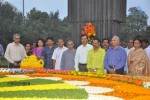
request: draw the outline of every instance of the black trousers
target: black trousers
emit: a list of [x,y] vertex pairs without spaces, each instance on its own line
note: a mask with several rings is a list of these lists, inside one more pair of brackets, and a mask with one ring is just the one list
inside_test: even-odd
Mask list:
[[87,65],[88,64],[79,64],[79,68],[78,66],[80,72],[88,72]]
[[[124,67],[115,71],[117,75],[118,74],[124,75],[124,74]],[[109,74],[110,74],[108,70],[107,72]]]
[[[20,68],[20,66],[16,66],[12,63],[9,63],[9,68]],[[20,64],[21,61],[14,61],[18,64]]]

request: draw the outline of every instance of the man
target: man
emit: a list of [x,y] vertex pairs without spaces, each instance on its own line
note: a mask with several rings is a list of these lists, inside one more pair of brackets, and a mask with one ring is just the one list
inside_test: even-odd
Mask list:
[[51,69],[53,69],[52,58],[53,53],[56,47],[55,45],[54,47],[54,41],[53,37],[47,37],[46,42],[47,46],[46,44],[46,47],[43,48],[42,55],[43,58],[45,63],[44,64],[44,68]]
[[4,50],[2,44],[0,44],[0,65],[1,63],[1,59],[4,55]]
[[67,47],[68,49],[67,50],[63,52],[61,62],[61,70],[75,70],[74,65],[75,64],[74,60],[76,52],[76,50],[74,48],[74,42],[72,40],[68,40],[67,43]]
[[9,44],[8,45],[6,49],[5,55],[4,56],[9,63],[9,68],[20,68],[20,62],[24,59],[22,58],[26,57],[26,52],[23,45],[21,44],[20,43],[20,35],[19,34],[15,34],[13,37],[14,42]]
[[[127,54],[128,57],[129,52],[134,49],[133,45],[133,41],[134,40],[130,39],[129,38],[128,45],[125,49],[125,50]],[[128,72],[128,65],[126,61],[126,65],[124,69],[124,74],[127,74]]]
[[[108,38],[104,38],[102,41],[102,47],[107,53],[107,49],[108,50],[110,45],[109,45],[110,43],[110,39]],[[107,74],[107,71],[104,67],[104,73]]]
[[111,40],[112,45],[108,50],[105,57],[104,61],[104,65],[106,69],[109,74],[124,74],[124,69],[126,62],[127,56],[126,52],[123,48],[119,46],[119,41],[120,41],[118,36],[113,36],[112,41]]
[[128,55],[130,51],[134,49],[133,44],[133,40],[131,38],[128,42],[128,45],[125,49],[125,50],[127,54]]
[[100,42],[99,38],[94,38],[92,43],[93,45],[93,49],[89,50],[88,54],[88,58],[87,67],[89,72],[99,72],[103,74],[104,72],[104,62],[103,64],[105,55],[105,50],[101,48],[100,47]]
[[82,45],[80,45],[77,49],[75,57],[75,69],[78,71],[87,72],[88,71],[87,68],[87,59],[88,51],[93,48],[92,45],[88,44],[88,37],[86,35],[82,35],[81,38]]
[[32,50],[36,47],[36,43],[34,41],[31,45],[31,50],[34,51]]
[[24,46],[27,56],[31,56],[32,54],[31,48],[31,44],[27,42],[27,43],[24,44]]
[[105,51],[107,51],[109,47],[109,39],[108,38],[104,38],[102,41],[102,46]]
[[64,46],[64,42],[63,39],[58,39],[58,43],[57,41],[58,46],[54,51],[53,56],[52,54],[53,64],[53,68],[56,70],[60,70],[60,66],[62,55],[65,50],[66,50],[68,49]]
[[127,43],[125,42],[121,42],[120,46],[124,48],[127,48]]
[[150,50],[149,41],[147,39],[143,39],[142,42],[142,47],[146,52],[149,59],[150,61]]

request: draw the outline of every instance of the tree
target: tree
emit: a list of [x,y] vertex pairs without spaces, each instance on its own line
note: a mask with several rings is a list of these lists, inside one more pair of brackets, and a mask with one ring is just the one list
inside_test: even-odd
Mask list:
[[19,27],[21,26],[22,22],[22,13],[21,13],[18,11],[17,10],[15,7],[7,2],[4,2],[0,1],[0,33],[1,37],[0,38],[1,42],[4,46],[5,48],[7,44],[12,41],[12,37],[14,33],[18,33],[18,32],[20,33],[21,31]]
[[30,41],[36,41],[36,39],[40,37],[42,38],[46,38],[48,36],[53,36],[55,39],[62,38],[64,39],[68,37],[71,37],[70,30],[71,29],[70,24],[59,19],[59,13],[58,9],[56,12],[50,12],[50,14],[46,13],[47,12],[42,12],[34,8],[27,14],[26,21],[24,22],[26,22],[24,27],[25,27],[24,37],[25,37],[23,41],[26,41],[26,38],[30,36],[31,37],[27,40]]
[[25,20],[25,23],[23,23],[23,17],[22,13],[18,11],[15,7],[7,2],[4,2],[0,1],[0,35],[1,35],[0,39],[5,48],[8,43],[12,42],[12,40],[13,34],[17,33],[21,34],[21,41],[22,43],[27,42],[34,42],[38,39],[36,38],[42,38],[44,39],[49,36],[53,36],[55,39],[62,38],[66,40],[66,38],[70,38],[71,36],[71,32],[70,34],[71,25],[66,21],[59,19],[59,13],[58,9],[56,12],[50,12],[50,14],[46,13],[48,12],[43,12],[35,8],[31,9],[29,13],[27,13],[27,16],[24,16]]
[[148,17],[144,11],[140,10],[136,7],[133,7],[128,10],[129,11],[129,15],[126,17],[126,23],[123,23],[122,26],[122,31],[121,35],[122,39],[124,39],[126,42],[129,38],[133,38],[137,36],[138,35],[145,37],[147,32],[147,21]]

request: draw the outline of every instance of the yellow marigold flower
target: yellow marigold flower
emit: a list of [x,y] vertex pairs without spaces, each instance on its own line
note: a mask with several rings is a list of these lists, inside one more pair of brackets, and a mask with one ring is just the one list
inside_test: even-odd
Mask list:
[[34,55],[29,56],[25,57],[21,63],[21,68],[43,68],[44,64],[44,61],[43,60],[38,58]]
[[42,90],[57,89],[78,89],[78,87],[64,83],[59,83],[61,84],[51,84],[37,85],[22,86],[7,87],[0,87],[0,92],[9,91],[18,91],[33,90]]
[[24,78],[12,77],[4,77],[6,78],[2,78],[1,77],[0,82],[5,82],[14,81],[27,80],[31,78]]

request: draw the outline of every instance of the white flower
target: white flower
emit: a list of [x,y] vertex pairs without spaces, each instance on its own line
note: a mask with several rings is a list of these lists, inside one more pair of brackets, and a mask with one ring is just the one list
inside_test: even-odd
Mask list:
[[143,86],[146,88],[150,88],[150,82],[143,82]]
[[98,95],[89,94],[88,96],[88,100],[124,100],[122,98],[114,97],[115,96],[110,96]]
[[90,93],[91,94],[96,94],[103,93],[110,92],[114,91],[114,89],[101,87],[87,86],[80,86],[80,88],[82,88],[86,90],[86,92]]
[[45,79],[58,81],[61,80],[62,80],[62,78],[56,77],[33,77],[36,78]]
[[5,75],[9,77],[13,77],[24,78],[28,78],[30,76],[22,75]]
[[85,85],[87,85],[91,82],[81,81],[71,81],[65,80],[67,81],[63,81],[65,82],[72,85],[80,86]]

